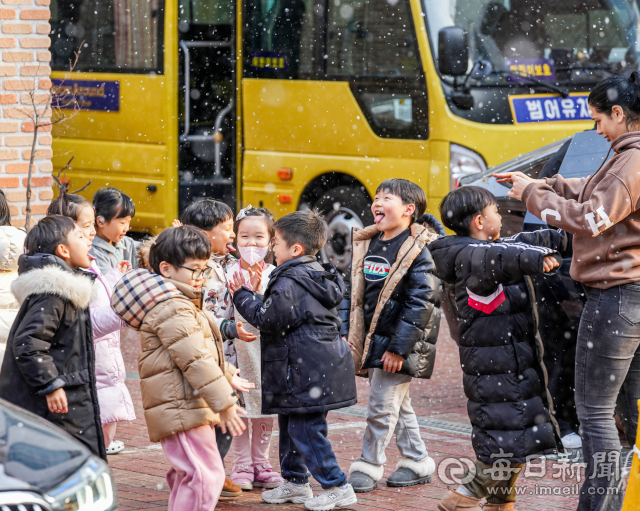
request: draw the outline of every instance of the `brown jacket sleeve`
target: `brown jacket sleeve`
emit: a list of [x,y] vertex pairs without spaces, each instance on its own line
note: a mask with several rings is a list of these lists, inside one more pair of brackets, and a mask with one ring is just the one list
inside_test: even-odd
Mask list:
[[[625,183],[621,178],[619,173],[609,173],[596,185],[587,201],[580,203],[573,199],[562,197],[553,187],[546,183],[532,183],[525,188],[522,199],[530,212],[545,222],[574,234],[585,237],[594,237],[627,217],[635,208],[635,204]],[[569,180],[565,180],[563,184],[555,183],[564,191],[573,194],[574,188],[574,183],[566,184]]]
[[207,346],[201,325],[196,317],[197,311],[194,306],[185,300],[169,300],[173,302],[181,302],[171,310],[172,314],[168,315],[163,315],[166,319],[152,326],[157,333],[158,337],[190,384],[206,402],[213,411],[217,413],[230,407],[236,403],[237,399],[226,375],[216,361],[214,355]]
[[581,191],[588,179],[588,177],[582,178],[572,178],[566,179],[559,174],[553,177],[544,179],[552,187],[559,196],[569,199],[578,200]]

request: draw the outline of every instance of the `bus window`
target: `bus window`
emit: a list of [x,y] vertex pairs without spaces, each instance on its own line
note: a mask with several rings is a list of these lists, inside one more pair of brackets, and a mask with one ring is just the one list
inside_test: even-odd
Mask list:
[[75,60],[75,52],[79,52],[79,58],[75,71],[132,72],[162,71],[162,43],[159,39],[162,9],[161,0],[51,0],[51,36],[52,68],[56,70],[68,70],[70,63]]
[[245,76],[256,78],[287,78],[300,79],[313,77],[315,70],[317,31],[314,26],[313,5],[311,0],[245,0],[245,31],[244,36],[245,48]]
[[355,0],[335,0],[329,2],[328,13],[327,48],[326,70],[328,75],[348,76],[405,77],[420,78],[422,75],[409,0],[371,0],[367,1]]
[[[596,83],[610,74],[622,74],[629,69],[636,69],[640,52],[639,31],[640,12],[637,0],[625,1],[602,1],[564,0],[560,2],[550,0],[432,0],[423,0],[426,13],[432,50],[437,58],[437,41],[439,29],[454,25],[465,27],[469,35],[470,64],[479,59],[490,61],[492,73],[477,79],[470,79],[467,84],[472,88],[491,86],[517,81],[512,73],[531,76],[537,79],[567,86]],[[505,115],[494,122],[512,123],[511,115]],[[445,77],[445,83],[452,83],[450,77]]]
[[329,79],[350,79],[351,89],[373,130],[379,137],[391,138],[426,139],[428,135],[428,113],[425,81],[421,66],[409,0],[333,0],[328,3],[326,39],[326,74]]

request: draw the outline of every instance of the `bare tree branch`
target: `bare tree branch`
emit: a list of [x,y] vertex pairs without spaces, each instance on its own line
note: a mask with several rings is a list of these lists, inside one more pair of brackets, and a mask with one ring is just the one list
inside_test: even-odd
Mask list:
[[[53,104],[53,84],[44,101],[37,101],[45,94],[37,94],[35,90],[29,92],[30,104],[30,110],[24,115],[33,122],[33,134],[27,179],[25,227],[28,233],[30,228],[32,212],[31,203],[32,191],[31,187],[38,135],[39,131],[71,119],[80,112],[81,107],[75,94],[71,94],[69,99],[66,95],[56,97],[56,105]],[[75,70],[81,51],[77,51],[73,62],[69,60],[69,70],[65,77],[58,87],[64,91],[64,83],[69,74]],[[74,158],[73,156],[57,176],[52,176],[57,185],[62,189],[63,185],[60,176],[70,165]],[[87,185],[77,191],[83,191],[91,184],[91,180]],[[70,115],[61,110],[73,109]]]

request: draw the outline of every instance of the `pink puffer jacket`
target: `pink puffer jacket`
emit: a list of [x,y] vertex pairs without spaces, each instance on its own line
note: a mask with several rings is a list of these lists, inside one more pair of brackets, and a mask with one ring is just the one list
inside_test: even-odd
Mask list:
[[89,270],[97,275],[97,281],[101,283],[97,297],[90,305],[90,309],[95,351],[95,364],[98,398],[102,425],[115,422],[130,421],[136,418],[134,407],[130,394],[125,384],[126,372],[123,358],[120,347],[120,329],[126,326],[111,308],[110,301],[114,286],[123,275],[117,270],[113,269],[104,277],[94,261]]

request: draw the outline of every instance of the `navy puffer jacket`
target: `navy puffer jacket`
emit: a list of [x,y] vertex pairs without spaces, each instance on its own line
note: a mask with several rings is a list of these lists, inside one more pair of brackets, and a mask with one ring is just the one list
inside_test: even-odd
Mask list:
[[260,330],[262,359],[261,367],[262,395],[262,414],[294,414],[323,412],[353,405],[357,400],[353,359],[348,345],[340,336],[341,323],[336,310],[344,292],[343,280],[332,265],[320,265],[314,256],[301,256],[279,266],[272,272],[264,297],[243,287],[234,293],[234,303],[240,315]]
[[568,236],[562,231],[542,230],[500,239],[496,242],[486,242],[468,237],[450,236],[436,240],[428,246],[435,260],[438,274],[444,281],[455,285],[455,297],[460,318],[458,340],[464,388],[468,400],[468,413],[473,426],[472,442],[477,458],[492,465],[497,456],[515,463],[525,463],[528,455],[556,452],[559,432],[550,413],[552,405],[546,386],[541,344],[535,316],[535,298],[529,275],[543,274],[543,259],[551,254],[561,262],[561,255],[568,247]]

